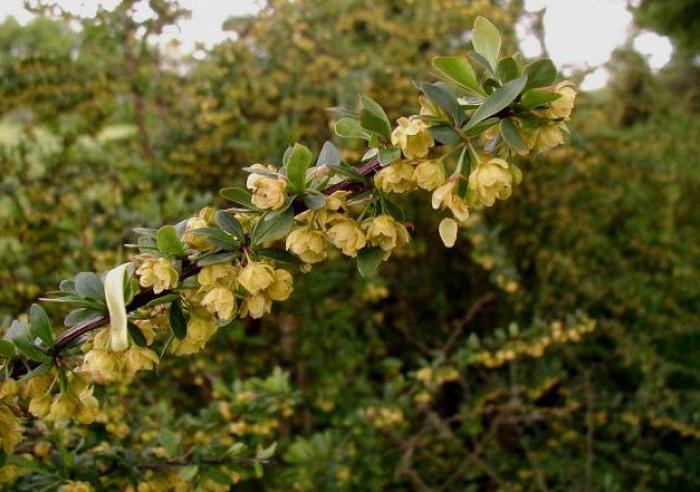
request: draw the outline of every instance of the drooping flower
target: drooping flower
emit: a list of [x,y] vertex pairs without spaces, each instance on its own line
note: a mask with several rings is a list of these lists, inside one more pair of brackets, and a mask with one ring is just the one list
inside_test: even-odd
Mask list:
[[419,163],[415,168],[413,174],[413,178],[419,187],[425,190],[431,191],[444,183],[446,179],[446,172],[443,164],[440,161],[428,160]]
[[276,269],[274,272],[274,279],[272,283],[265,292],[268,298],[275,301],[283,301],[288,299],[292,292],[293,288],[293,277],[287,270],[281,269]]
[[531,150],[544,151],[564,143],[564,133],[569,131],[564,123],[554,123],[550,123],[532,130],[528,139],[528,148]]
[[292,230],[287,237],[286,242],[286,249],[296,255],[303,261],[310,264],[319,262],[323,260],[327,257],[327,246],[326,239],[322,232],[315,230],[308,226],[301,226]]
[[435,189],[432,195],[432,205],[433,209],[448,208],[459,222],[464,223],[469,217],[469,212],[467,202],[456,193],[457,189],[457,181],[451,180]]
[[236,308],[236,300],[233,293],[230,289],[223,287],[213,287],[205,296],[201,303],[210,312],[216,314],[219,319],[224,320],[228,320],[232,315]]
[[[253,172],[248,177],[246,183],[246,187],[252,191],[252,204],[261,209],[270,209],[274,210],[282,207],[286,201],[287,197],[286,190],[287,186],[287,182],[283,177],[273,176]],[[275,174],[276,170],[273,166],[265,166],[261,164],[254,164],[251,168]]]
[[390,215],[382,214],[370,219],[363,221],[362,226],[365,229],[367,242],[372,246],[377,246],[386,252],[390,252],[394,249],[406,245],[410,240],[409,234],[405,226],[397,221]]
[[545,116],[550,119],[557,119],[568,120],[573,110],[577,93],[575,85],[572,81],[564,80],[553,87],[553,91],[559,94],[559,98],[550,103],[550,107],[542,111]]
[[412,116],[408,118],[404,117],[397,119],[398,126],[393,131],[391,137],[391,143],[401,149],[406,158],[411,159],[422,158],[426,156],[435,143],[427,123],[418,117]]
[[506,200],[512,193],[513,177],[508,164],[505,160],[497,158],[481,161],[469,175],[469,197],[475,206],[479,207],[486,206],[492,206],[496,199]]
[[379,189],[385,192],[404,193],[415,189],[415,182],[413,178],[414,174],[414,168],[406,162],[400,161],[391,164],[381,169],[374,177],[375,186]]
[[333,220],[333,225],[327,230],[327,235],[330,241],[347,256],[353,257],[357,257],[357,251],[365,247],[366,243],[366,237],[359,224],[354,220],[346,216],[342,215]]
[[252,261],[244,268],[243,268],[239,274],[238,279],[239,283],[252,295],[256,295],[270,286],[274,280],[274,269],[266,263]]
[[177,285],[179,278],[179,273],[172,265],[169,260],[165,258],[145,257],[142,263],[136,271],[139,278],[139,283],[143,288],[153,287],[154,293],[158,294]]

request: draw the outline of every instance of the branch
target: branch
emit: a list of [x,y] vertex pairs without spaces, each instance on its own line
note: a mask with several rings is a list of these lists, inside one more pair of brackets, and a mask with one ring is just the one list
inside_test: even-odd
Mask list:
[[[86,320],[70,328],[57,337],[53,352],[57,354],[79,337],[103,326],[110,322],[108,315],[104,314]],[[364,192],[371,188],[371,184],[360,183],[355,181],[345,180],[330,186],[324,190],[324,194],[329,195],[336,191],[350,191],[356,193]],[[150,288],[139,292],[127,307],[127,311],[130,312],[142,307],[158,297],[165,295],[171,291],[164,291],[157,295]],[[373,159],[358,169],[358,173],[367,178],[371,178],[381,167],[378,160]],[[184,279],[195,275],[200,272],[200,267],[187,261],[184,265],[180,278]],[[306,208],[303,202],[299,202],[300,211]]]

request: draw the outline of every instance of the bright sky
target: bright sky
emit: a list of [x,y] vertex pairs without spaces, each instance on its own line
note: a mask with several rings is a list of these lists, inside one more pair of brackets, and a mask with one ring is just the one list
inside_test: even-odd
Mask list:
[[[626,41],[631,31],[632,16],[625,6],[625,0],[525,0],[526,9],[532,11],[547,8],[544,20],[547,46],[550,55],[558,66],[569,70],[576,67],[597,67],[608,60],[613,49]],[[228,16],[255,13],[259,8],[257,0],[181,0],[181,4],[192,11],[192,18],[182,23],[178,30],[174,30],[166,34],[165,39],[179,38],[185,51],[192,50],[197,41],[209,46],[224,39],[229,35],[221,30],[221,24]],[[657,69],[669,61],[673,47],[668,39],[650,32],[642,32],[634,40],[635,48],[648,57],[652,68]],[[59,4],[70,10],[88,14],[100,3],[108,9],[117,4],[119,0],[58,0]],[[23,0],[0,0],[0,19],[11,14],[23,23],[32,18],[22,7]],[[539,45],[534,37],[528,34],[525,26],[518,26],[518,33],[522,41],[522,49],[527,56],[539,55]],[[590,90],[602,87],[607,81],[608,75],[606,70],[601,67],[596,69],[587,77],[582,85],[583,89]],[[147,7],[139,14],[148,16]]]

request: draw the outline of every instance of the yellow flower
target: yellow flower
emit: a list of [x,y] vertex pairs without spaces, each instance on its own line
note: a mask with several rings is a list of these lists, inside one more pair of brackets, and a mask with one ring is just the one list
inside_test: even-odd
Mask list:
[[30,399],[28,409],[31,414],[38,418],[44,418],[49,412],[51,404],[51,398],[47,395],[43,395],[41,396],[37,396]]
[[129,374],[133,374],[141,370],[153,370],[159,361],[158,355],[152,350],[146,347],[132,346],[127,351],[124,358],[125,364],[125,368]]
[[530,150],[543,151],[557,146],[564,143],[564,137],[563,132],[569,131],[564,123],[550,123],[548,124],[533,130],[528,139],[528,146]]
[[208,241],[205,236],[199,234],[195,234],[191,231],[208,227],[214,215],[214,209],[205,206],[196,216],[189,218],[186,223],[182,239],[186,243],[194,249],[201,251],[211,249],[212,245]]
[[324,206],[318,209],[310,209],[300,213],[295,216],[295,219],[306,224],[315,224],[320,228],[325,227],[326,223],[336,215],[334,212],[347,208],[346,198],[351,193],[347,191],[336,191],[326,197]]
[[76,415],[79,408],[79,402],[77,398],[71,394],[67,393],[60,393],[55,396],[51,404],[49,413],[46,417],[46,420],[53,421],[74,418]]
[[93,387],[89,387],[82,391],[79,396],[80,406],[76,417],[79,422],[86,425],[94,422],[99,412],[99,405],[97,400],[93,395]]
[[289,298],[293,289],[293,277],[289,272],[283,269],[276,269],[274,272],[274,279],[272,283],[265,292],[270,299],[276,301],[283,301]]
[[135,272],[139,277],[139,283],[143,288],[153,287],[154,293],[158,294],[177,285],[179,278],[179,273],[166,258],[161,258],[147,257]]
[[286,244],[286,249],[293,253],[306,263],[316,263],[324,260],[327,256],[327,246],[325,237],[320,231],[314,230],[307,226],[298,227],[291,231],[287,237]]
[[5,379],[0,384],[0,399],[7,398],[11,398],[18,394],[18,382],[9,377]]
[[414,115],[409,118],[403,117],[397,120],[398,125],[393,131],[391,137],[391,141],[394,146],[399,146],[403,152],[404,156],[409,159],[424,158],[435,144],[434,140],[429,130],[426,122]]
[[[286,191],[287,183],[285,179],[257,173],[253,173],[248,176],[246,183],[247,188],[253,192],[251,202],[257,207],[261,209],[278,209],[282,207],[286,201],[287,197]],[[276,172],[275,168],[271,166],[266,167],[261,164],[253,164],[252,168],[270,172]]]
[[274,280],[274,269],[269,265],[265,263],[252,261],[244,268],[243,268],[239,274],[238,279],[239,283],[252,295],[256,295],[270,286]]
[[328,229],[327,234],[330,241],[347,256],[356,257],[358,250],[366,246],[366,237],[360,226],[355,220],[343,215],[340,215],[334,220],[334,224]]
[[90,373],[97,379],[105,382],[118,380],[121,376],[122,360],[112,351],[101,349],[93,349],[86,354],[84,358],[83,370]]
[[13,449],[22,440],[22,427],[13,412],[6,405],[0,405],[0,448],[7,454],[12,453]]
[[202,301],[202,305],[208,309],[211,313],[215,313],[220,320],[229,320],[236,309],[236,300],[232,291],[224,287],[216,287],[209,291]]
[[31,378],[27,380],[21,385],[20,389],[23,397],[28,398],[34,398],[42,396],[46,393],[53,379],[53,375],[50,373],[46,373]]
[[250,316],[251,318],[258,319],[262,317],[265,313],[269,313],[271,310],[271,300],[263,294],[256,294],[248,297],[243,301],[240,312],[242,317]]
[[365,229],[367,241],[371,246],[379,246],[383,251],[389,252],[408,243],[410,239],[407,229],[390,215],[383,214],[367,220],[363,221],[362,226]]
[[374,182],[377,188],[385,192],[403,193],[415,189],[415,184],[413,177],[414,171],[413,166],[405,162],[395,162],[381,169],[374,177]]
[[420,162],[413,171],[413,178],[419,187],[425,190],[431,191],[444,183],[446,179],[446,172],[443,164],[439,161],[428,160]]
[[505,160],[497,158],[493,158],[487,161],[483,161],[479,163],[469,176],[469,185],[470,197],[476,207],[488,206],[492,206],[497,198],[502,200],[507,198],[511,195],[513,178],[509,168],[509,164]]
[[58,490],[58,492],[93,492],[93,488],[90,483],[83,481],[66,481]]
[[456,241],[457,237],[458,227],[458,223],[454,219],[450,218],[443,218],[439,225],[439,234],[444,245],[449,248],[453,247]]
[[576,88],[574,83],[568,80],[564,80],[553,87],[554,92],[558,93],[560,97],[551,103],[549,108],[543,111],[544,116],[550,119],[559,119],[568,120],[570,116],[574,106],[577,93]]
[[469,217],[469,213],[468,206],[465,200],[456,194],[456,189],[457,181],[451,180],[435,189],[432,195],[432,205],[433,209],[447,208],[450,209],[454,216],[459,222],[464,223]]
[[200,308],[190,310],[190,318],[187,325],[187,332],[185,337],[181,340],[175,339],[171,347],[171,352],[177,355],[189,355],[201,351],[207,342],[216,331],[216,323],[214,317],[205,310]]

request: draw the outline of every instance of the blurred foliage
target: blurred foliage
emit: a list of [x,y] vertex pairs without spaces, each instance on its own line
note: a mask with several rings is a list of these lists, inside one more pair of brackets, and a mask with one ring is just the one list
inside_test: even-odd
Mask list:
[[[504,490],[691,490],[699,488],[700,271],[698,196],[699,123],[685,102],[689,94],[649,71],[641,57],[624,49],[615,56],[612,83],[604,91],[583,96],[578,104],[571,146],[521,164],[527,177],[512,199],[477,217],[456,247],[445,251],[435,235],[422,235],[375,279],[358,278],[351,263],[340,259],[297,278],[293,298],[270,318],[220,330],[203,354],[186,361],[164,360],[158,372],[131,382],[127,398],[119,389],[104,389],[105,411],[96,425],[41,429],[20,460],[0,469],[0,478],[31,471],[13,485],[20,491],[70,480],[103,480],[101,489],[127,490],[126,478],[149,483],[137,490],[170,490],[196,482],[202,490],[242,479],[239,490]],[[516,51],[512,28],[519,15],[519,2],[461,1],[272,0],[259,16],[227,21],[238,38],[216,45],[202,61],[184,60],[168,69],[148,43],[133,43],[138,77],[126,67],[123,32],[144,33],[123,20],[128,11],[88,20],[81,34],[42,18],[22,28],[10,20],[0,26],[2,193],[0,200],[1,313],[14,315],[59,278],[82,269],[112,265],[130,227],[156,224],[194,211],[198,196],[235,179],[240,167],[259,160],[280,161],[279,151],[296,138],[318,145],[330,134],[325,106],[353,106],[359,91],[380,100],[392,118],[416,106],[416,90],[405,82],[427,68],[431,56],[463,53],[466,28],[477,14],[488,16],[510,36],[506,52]],[[157,467],[178,449],[198,444],[203,458],[242,442],[251,449],[277,439],[276,458],[261,471],[248,464],[231,465],[224,479],[214,466]],[[416,230],[437,230],[435,216],[407,202]],[[670,2],[641,2],[648,19],[663,17],[648,6]],[[154,466],[147,469],[135,457],[144,454]]]

